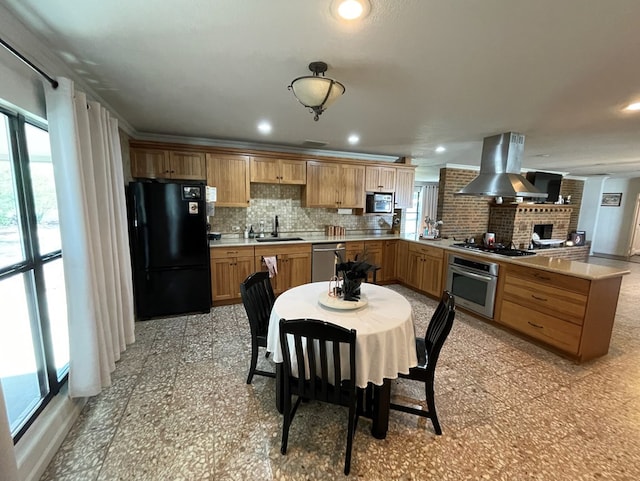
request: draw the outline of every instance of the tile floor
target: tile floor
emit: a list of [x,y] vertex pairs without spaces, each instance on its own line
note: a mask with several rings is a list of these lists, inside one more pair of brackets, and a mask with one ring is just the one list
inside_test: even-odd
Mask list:
[[[489,324],[458,312],[454,327],[442,353],[436,380],[436,398],[444,435],[436,436],[425,420],[392,410],[389,434],[385,440],[375,440],[370,434],[370,421],[361,417],[354,444],[351,478],[372,480],[392,479],[413,480],[640,480],[640,329],[640,265],[592,257],[592,262],[611,265],[628,265],[633,274],[624,278],[609,356],[578,366]],[[245,384],[249,356],[248,327],[242,305],[214,308],[210,314],[142,322],[137,324],[137,342],[128,348],[117,365],[113,386],[91,399],[41,479],[46,480],[280,480],[343,479],[346,412],[340,408],[318,404],[302,405],[292,425],[287,456],[280,455],[281,420],[274,407],[274,380],[257,376],[251,386]],[[417,332],[422,333],[436,302],[399,286],[392,286],[412,301]],[[393,381],[392,390],[402,400],[423,399],[421,386],[409,381]],[[263,366],[271,361],[260,358]]]

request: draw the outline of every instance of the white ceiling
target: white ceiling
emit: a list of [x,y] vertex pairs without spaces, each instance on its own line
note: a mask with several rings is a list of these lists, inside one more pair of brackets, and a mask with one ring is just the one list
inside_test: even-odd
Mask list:
[[[95,1],[77,0],[0,0],[27,28],[46,42],[102,99],[141,135],[156,134],[300,146],[307,140],[325,142],[328,150],[411,157],[418,166],[417,179],[437,179],[437,169],[447,163],[478,166],[483,137],[512,130],[526,135],[523,169],[559,171],[577,176],[604,174],[623,177],[640,176],[640,113],[622,112],[622,107],[640,99],[640,0],[372,0],[370,15],[353,25],[332,17],[329,0],[185,0],[181,1],[125,0]],[[347,92],[316,121],[286,88],[293,78],[309,74],[308,64],[319,59],[329,64],[327,75],[345,84]],[[255,128],[260,120],[270,120],[274,131],[266,138]],[[346,142],[350,133],[358,133],[362,142],[354,148]],[[444,145],[448,150],[438,155],[436,146]]]

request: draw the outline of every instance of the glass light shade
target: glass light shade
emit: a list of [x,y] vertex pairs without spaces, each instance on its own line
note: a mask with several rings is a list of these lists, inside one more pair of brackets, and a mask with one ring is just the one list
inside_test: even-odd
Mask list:
[[321,107],[323,111],[341,95],[345,92],[345,87],[341,83],[329,78],[314,76],[306,76],[294,80],[291,85],[294,94],[299,101],[307,107],[312,108]]

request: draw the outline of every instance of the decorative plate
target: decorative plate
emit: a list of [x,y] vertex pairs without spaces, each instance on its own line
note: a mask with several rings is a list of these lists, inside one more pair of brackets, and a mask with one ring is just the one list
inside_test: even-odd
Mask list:
[[327,308],[339,310],[352,310],[360,308],[365,306],[368,304],[368,300],[364,294],[361,294],[359,301],[346,301],[342,299],[336,297],[330,296],[327,292],[323,292],[319,297],[319,303],[323,306]]

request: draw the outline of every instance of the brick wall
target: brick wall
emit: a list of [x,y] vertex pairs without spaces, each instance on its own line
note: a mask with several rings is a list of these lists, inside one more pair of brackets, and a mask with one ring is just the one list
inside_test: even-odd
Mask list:
[[496,241],[504,243],[508,243],[510,239],[517,248],[525,248],[529,245],[534,229],[534,225],[541,224],[552,224],[553,228],[551,238],[564,240],[568,238],[570,220],[573,209],[571,205],[535,204],[504,204],[500,205],[492,205],[490,211],[489,232],[496,232]]
[[560,193],[565,200],[569,194],[571,197],[571,205],[573,208],[569,223],[569,233],[577,230],[578,221],[584,186],[584,181],[580,180],[563,178]]
[[479,241],[485,232],[495,232],[497,242],[507,244],[512,240],[517,247],[526,248],[531,238],[534,224],[554,224],[552,238],[566,239],[569,233],[576,230],[584,185],[584,181],[571,179],[563,179],[561,187],[561,196],[571,195],[571,205],[534,204],[511,204],[512,198],[505,198],[503,204],[492,209],[493,201],[492,197],[459,196],[453,195],[478,176],[477,170],[444,168],[440,172],[437,218],[442,220],[441,235],[450,237],[463,238],[474,237]]
[[478,176],[478,172],[473,170],[442,168],[440,172],[438,200],[437,219],[444,221],[440,231],[442,236],[454,237],[463,239],[473,236],[479,241],[487,230],[489,218],[489,197],[463,196],[453,195]]

